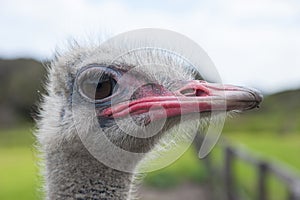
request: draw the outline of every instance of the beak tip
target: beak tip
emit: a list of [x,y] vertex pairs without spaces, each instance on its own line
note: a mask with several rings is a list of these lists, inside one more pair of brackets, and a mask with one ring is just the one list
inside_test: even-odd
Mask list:
[[252,88],[250,90],[251,93],[254,97],[256,104],[254,107],[258,109],[259,107],[260,109],[260,106],[263,100],[263,95],[259,90]]
[[264,98],[263,95],[259,90],[251,88],[252,92],[253,90],[253,95],[254,95],[257,102],[260,103],[262,102]]
[[255,101],[259,102],[257,103],[260,104],[263,100],[264,98],[262,93],[260,93],[262,92],[254,88],[250,87],[240,87],[244,89],[250,93],[254,96]]

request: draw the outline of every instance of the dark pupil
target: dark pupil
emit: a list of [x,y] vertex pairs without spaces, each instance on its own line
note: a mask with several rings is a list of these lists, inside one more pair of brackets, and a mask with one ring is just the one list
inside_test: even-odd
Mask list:
[[113,81],[114,80],[110,79],[108,80],[107,80],[103,82],[99,82],[97,85],[96,91],[95,94],[95,100],[99,100],[107,97],[111,95],[112,94],[113,86]]

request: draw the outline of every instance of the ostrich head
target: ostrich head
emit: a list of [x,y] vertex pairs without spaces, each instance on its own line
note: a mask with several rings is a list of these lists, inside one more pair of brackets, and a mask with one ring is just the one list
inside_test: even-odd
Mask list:
[[85,145],[92,146],[90,150],[97,150],[104,145],[102,139],[98,136],[103,135],[114,145],[126,151],[140,153],[145,153],[151,150],[160,138],[180,122],[182,116],[186,116],[184,123],[189,123],[209,118],[212,112],[217,113],[227,111],[240,111],[247,110],[257,107],[262,99],[261,94],[254,90],[241,87],[206,82],[202,80],[201,75],[190,66],[171,57],[165,60],[166,53],[159,52],[134,53],[135,60],[124,58],[120,61],[114,61],[110,55],[116,54],[113,49],[103,51],[96,48],[90,49],[79,48],[60,57],[54,62],[50,72],[49,92],[44,107],[45,112],[52,112],[50,117],[48,113],[42,120],[51,120],[41,125],[53,124],[44,128],[54,127],[58,129],[55,136],[43,134],[44,139],[56,139],[56,142],[45,140],[45,145],[58,145],[62,142],[67,142],[71,144],[79,139],[86,141]]
[[[257,107],[262,100],[262,96],[256,91],[247,88],[204,82],[199,73],[188,63],[162,51],[153,51],[131,52],[116,59],[116,55],[121,55],[120,49],[92,47],[85,48],[75,45],[68,54],[58,55],[49,69],[49,79],[47,87],[48,92],[43,103],[37,136],[46,160],[46,188],[49,198],[62,199],[84,194],[92,196],[104,193],[112,199],[124,199],[128,197],[127,193],[131,178],[127,173],[123,173],[111,169],[123,169],[112,165],[124,165],[124,171],[133,171],[138,162],[142,159],[143,155],[151,150],[163,136],[167,134],[182,121],[184,115],[184,123],[193,123],[210,117],[212,113],[237,110],[242,111]],[[138,156],[124,158],[122,154],[114,153],[120,151],[137,153]],[[105,166],[98,161],[104,161],[112,162],[110,166]]]

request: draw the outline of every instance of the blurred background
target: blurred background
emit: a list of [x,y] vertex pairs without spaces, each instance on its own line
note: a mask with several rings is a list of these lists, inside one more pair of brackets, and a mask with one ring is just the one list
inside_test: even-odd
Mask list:
[[[172,30],[185,35],[201,45],[214,62],[224,82],[234,84],[254,87],[262,91],[266,97],[260,109],[241,114],[226,121],[221,140],[227,142],[225,147],[220,141],[207,160],[200,160],[194,147],[190,148],[180,159],[170,166],[147,175],[140,192],[142,199],[208,199],[214,194],[230,196],[232,192],[244,199],[258,199],[264,189],[271,200],[281,200],[294,195],[290,186],[294,184],[280,178],[270,170],[265,173],[261,163],[266,163],[268,169],[278,168],[289,177],[296,177],[300,175],[300,19],[300,2],[296,0],[229,0],[225,1],[191,0],[140,1],[136,0],[127,1],[119,0],[108,1],[100,0],[54,0],[50,1],[26,0],[1,0],[0,6],[0,200],[23,199],[41,199],[41,180],[38,174],[38,160],[37,151],[34,146],[35,140],[33,133],[35,126],[33,118],[37,115],[37,106],[44,91],[42,85],[45,80],[45,66],[52,59],[56,49],[63,49],[67,40],[74,38],[83,41],[89,41],[89,38],[100,39],[137,28],[160,28]],[[239,152],[247,151],[245,158],[256,162],[245,162],[234,155],[234,162],[227,161],[234,154],[226,154],[229,143],[232,150]],[[210,174],[220,172],[219,180],[215,180]],[[232,191],[226,192],[226,182]],[[219,196],[215,199],[225,199]]]

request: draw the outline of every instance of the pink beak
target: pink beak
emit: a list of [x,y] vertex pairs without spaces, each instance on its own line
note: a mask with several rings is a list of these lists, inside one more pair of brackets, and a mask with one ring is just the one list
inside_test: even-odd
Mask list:
[[193,80],[185,83],[185,85],[175,92],[167,92],[162,95],[152,95],[154,94],[145,95],[138,99],[119,103],[101,111],[98,115],[102,117],[119,118],[125,117],[129,115],[136,115],[149,113],[152,120],[157,120],[162,118],[166,118],[194,113],[211,112],[215,111],[217,112],[221,112],[237,110],[241,111],[248,110],[258,107],[263,98],[261,93],[255,90],[237,86],[208,83],[204,81]]

